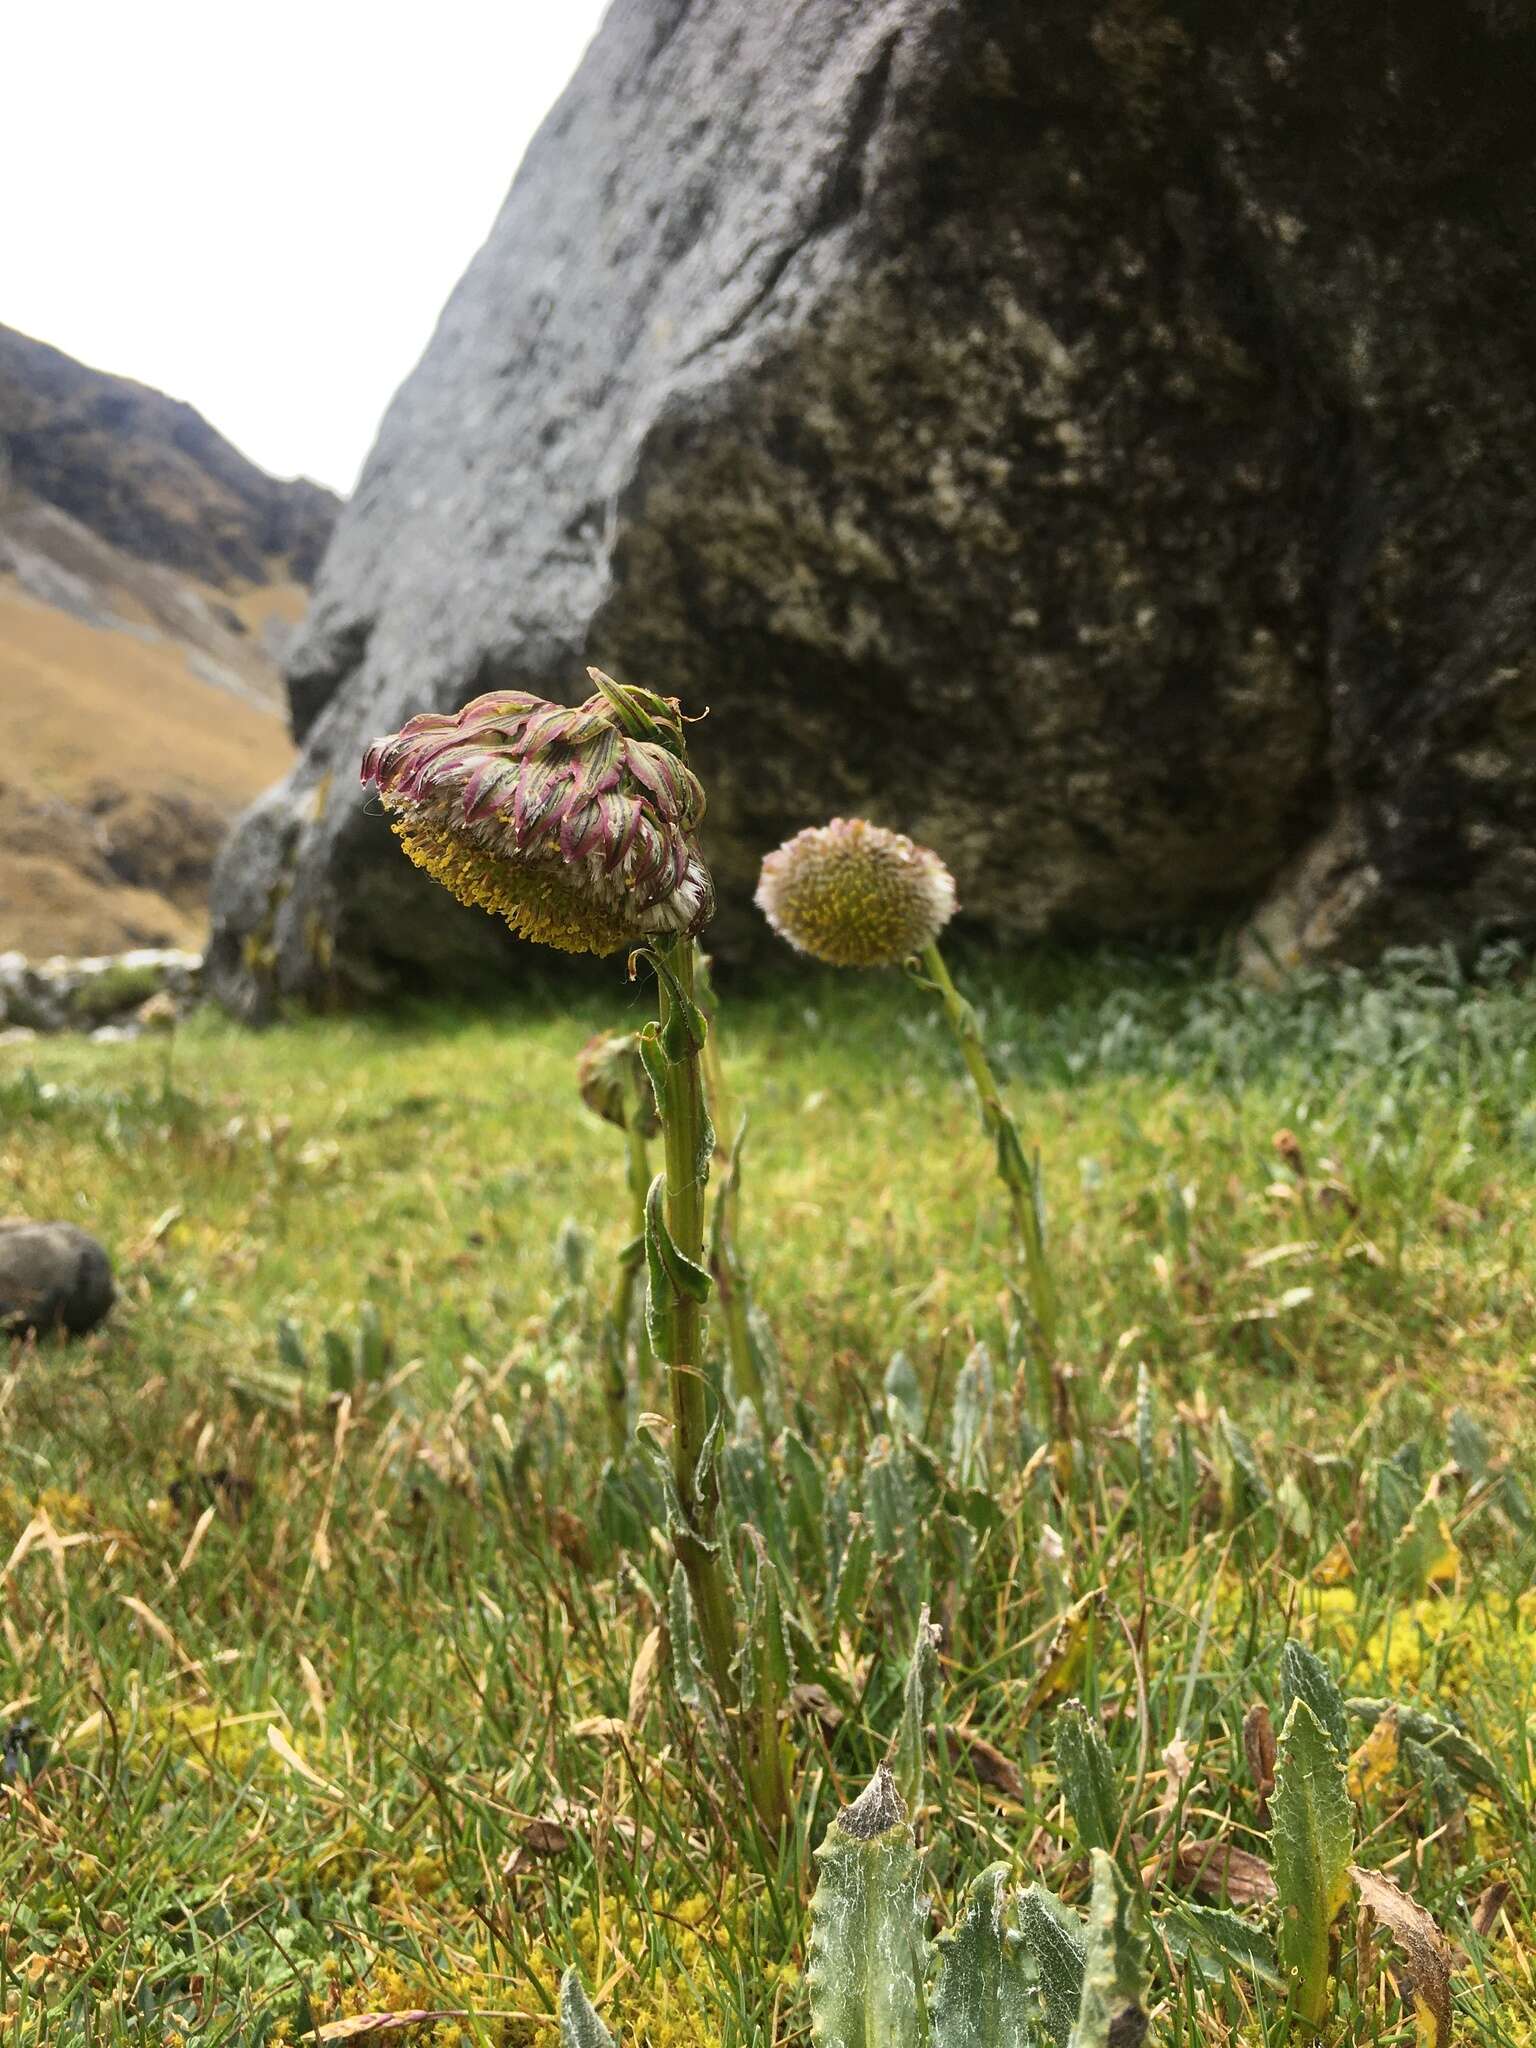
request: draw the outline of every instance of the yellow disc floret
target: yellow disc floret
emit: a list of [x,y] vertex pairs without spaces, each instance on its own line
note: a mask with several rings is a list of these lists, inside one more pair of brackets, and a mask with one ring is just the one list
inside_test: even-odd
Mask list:
[[756,900],[777,933],[799,949],[831,965],[865,967],[897,964],[924,951],[955,912],[954,880],[937,854],[902,835],[861,820],[834,819],[826,826],[802,831],[764,859]]

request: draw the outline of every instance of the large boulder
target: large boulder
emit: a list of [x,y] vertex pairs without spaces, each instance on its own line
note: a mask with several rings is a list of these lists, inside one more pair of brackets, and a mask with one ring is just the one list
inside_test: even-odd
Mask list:
[[356,785],[369,735],[498,685],[571,696],[589,659],[711,712],[693,732],[723,904],[716,944],[742,943],[757,858],[785,832],[835,811],[862,810],[942,848],[969,914],[1004,935],[1162,930],[1251,912],[1278,951],[1360,956],[1389,941],[1536,928],[1536,670],[1529,479],[1536,456],[1536,157],[1528,143],[1536,32],[1502,0],[1343,10],[1330,1],[996,0],[616,0],[578,75],[534,141],[493,231],[392,408],[330,549],[288,681],[302,761],[239,828],[216,878],[213,983],[235,1007],[397,977],[463,981],[516,957],[492,919],[454,909],[402,859]]

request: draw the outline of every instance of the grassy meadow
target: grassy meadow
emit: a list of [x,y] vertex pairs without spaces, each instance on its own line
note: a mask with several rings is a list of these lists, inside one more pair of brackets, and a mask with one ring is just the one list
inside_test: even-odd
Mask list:
[[[739,1236],[786,1435],[740,1422],[721,1454],[727,1523],[761,1530],[781,1572],[793,1815],[773,1841],[743,1804],[708,1714],[670,1682],[667,1511],[639,1451],[607,1471],[602,1332],[629,1226],[623,1138],[579,1105],[573,1062],[589,1033],[650,1014],[643,987],[533,988],[504,1010],[296,1020],[256,1036],[202,1015],[171,1041],[49,1041],[0,1051],[0,1164],[7,1211],[79,1220],[114,1250],[124,1299],[97,1336],[15,1348],[0,1388],[0,1640],[4,1792],[0,2042],[557,2044],[557,1983],[571,1962],[618,2041],[676,2048],[808,2040],[807,1919],[816,1844],[896,1742],[938,1928],[990,1863],[1085,1907],[1092,1849],[1108,1850],[1153,1918],[1149,2040],[1170,2048],[1299,2039],[1272,1956],[1277,1910],[1266,1721],[1278,1730],[1309,1647],[1344,1698],[1354,1859],[1432,1914],[1454,1962],[1452,2028],[1413,1996],[1412,1938],[1349,1904],[1333,1927],[1330,2039],[1355,2043],[1536,2043],[1535,1313],[1529,1251],[1536,1214],[1536,993],[1511,955],[1470,978],[1436,957],[1260,994],[1204,963],[1042,956],[957,962],[1043,1177],[1062,1316],[1054,1437],[1030,1391],[1004,1209],[964,1072],[935,1007],[899,976],[797,971],[725,991],[719,1040],[733,1105],[747,1110]],[[907,1683],[924,1607],[943,1630],[925,1694]],[[1109,1757],[1087,1794],[1071,1756]]]

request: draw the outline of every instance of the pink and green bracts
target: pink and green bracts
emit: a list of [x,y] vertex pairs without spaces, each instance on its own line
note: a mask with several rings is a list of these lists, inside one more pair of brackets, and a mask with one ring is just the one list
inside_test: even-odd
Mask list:
[[362,781],[375,787],[407,854],[461,901],[501,915],[519,936],[566,951],[610,954],[647,941],[698,933],[714,911],[714,889],[695,837],[705,807],[702,786],[681,759],[682,717],[674,700],[622,685],[593,669],[597,693],[578,707],[559,706],[519,691],[494,692],[477,698],[453,714],[418,714],[398,732],[376,740],[364,755]]

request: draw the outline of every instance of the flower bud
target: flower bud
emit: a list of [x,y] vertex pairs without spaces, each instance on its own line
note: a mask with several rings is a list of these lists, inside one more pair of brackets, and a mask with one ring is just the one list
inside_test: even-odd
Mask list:
[[924,951],[955,912],[955,881],[939,855],[896,833],[861,820],[835,818],[825,827],[804,829],[764,859],[755,900],[776,932],[799,950],[837,967],[895,965]]
[[646,1138],[655,1136],[660,1128],[654,1094],[640,1055],[637,1033],[600,1032],[589,1040],[577,1058],[577,1080],[582,1102],[600,1118],[624,1130],[633,1125]]
[[621,686],[592,669],[599,692],[577,708],[556,705],[522,692],[492,692],[451,714],[422,714],[368,748],[362,780],[376,787],[408,856],[463,901],[501,915],[518,935],[567,951],[606,954],[675,933],[695,934],[713,913],[715,893],[694,835],[705,808],[702,788],[682,760],[682,720],[675,701]]

